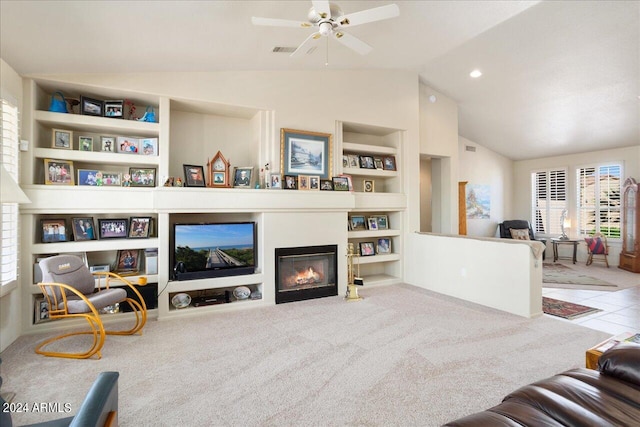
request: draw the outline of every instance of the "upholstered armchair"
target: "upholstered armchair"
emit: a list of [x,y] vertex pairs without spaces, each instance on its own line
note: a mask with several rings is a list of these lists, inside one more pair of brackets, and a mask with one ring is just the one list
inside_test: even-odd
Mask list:
[[[538,241],[546,245],[546,239],[537,239],[534,234],[531,224],[526,220],[507,220],[499,224],[499,232],[501,238],[517,239],[522,240],[533,240]],[[545,251],[543,254],[543,261],[545,258]]]
[[[53,320],[66,318],[85,319],[89,325],[89,330],[68,333],[48,339],[36,347],[36,353],[49,356],[72,358],[89,358],[94,355],[101,357],[100,351],[104,344],[106,335],[131,335],[141,331],[147,320],[147,311],[145,302],[138,290],[126,279],[114,273],[108,272],[91,273],[82,260],[74,255],[60,255],[42,259],[39,263],[43,276],[43,281],[39,284],[49,308],[49,318]],[[127,302],[135,314],[135,324],[129,329],[113,331],[104,329],[100,311],[108,307]],[[86,351],[65,352],[44,350],[48,345],[64,338],[83,334],[92,335],[92,343]],[[123,285],[131,289],[136,299],[129,298]],[[115,281],[119,286],[110,286]]]

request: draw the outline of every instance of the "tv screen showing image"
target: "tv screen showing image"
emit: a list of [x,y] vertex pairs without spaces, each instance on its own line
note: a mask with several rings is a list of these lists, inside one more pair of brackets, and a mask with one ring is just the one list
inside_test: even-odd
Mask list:
[[243,222],[239,223],[211,223],[175,224],[173,236],[174,245],[173,249],[174,279],[181,280],[248,274],[253,274],[255,270],[256,254],[256,224],[252,222]]

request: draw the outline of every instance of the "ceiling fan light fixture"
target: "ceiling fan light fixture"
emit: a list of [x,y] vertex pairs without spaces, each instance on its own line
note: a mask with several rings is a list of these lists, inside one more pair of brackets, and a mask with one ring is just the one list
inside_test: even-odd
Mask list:
[[332,33],[333,29],[332,23],[328,22],[324,22],[319,25],[319,33],[323,36],[327,36]]
[[476,78],[480,78],[478,77],[482,76],[482,72],[478,69],[475,69],[469,73],[470,77],[475,79]]
[[340,32],[337,32],[335,36],[337,36],[335,37],[339,39],[342,38],[344,35],[344,33]]

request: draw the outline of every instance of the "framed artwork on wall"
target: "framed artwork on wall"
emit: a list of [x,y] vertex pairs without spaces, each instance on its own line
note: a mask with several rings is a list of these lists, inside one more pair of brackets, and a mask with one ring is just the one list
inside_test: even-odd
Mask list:
[[332,135],[330,134],[281,128],[281,175],[316,175],[323,179],[330,179],[332,176],[331,166],[332,152]]

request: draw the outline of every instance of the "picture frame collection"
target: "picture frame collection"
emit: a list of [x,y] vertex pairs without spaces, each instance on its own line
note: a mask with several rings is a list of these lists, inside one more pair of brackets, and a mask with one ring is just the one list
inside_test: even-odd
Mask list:
[[134,216],[126,218],[98,218],[97,221],[91,216],[75,217],[70,219],[69,224],[67,218],[43,218],[40,220],[41,238],[41,243],[50,243],[76,241],[104,240],[109,239],[143,239],[151,237],[153,231],[154,221],[153,217],[147,216]]
[[348,222],[348,231],[364,231],[369,230],[373,231],[382,230],[389,230],[389,221],[387,215],[379,215],[371,216],[367,217],[363,215],[350,215]]
[[158,138],[154,137],[143,137],[104,135],[97,136],[89,135],[89,132],[77,136],[77,145],[75,142],[74,131],[65,129],[52,128],[51,131],[51,148],[69,150],[73,150],[75,145],[78,151],[130,154],[136,154],[148,156],[158,156]]
[[395,156],[390,155],[388,156],[377,156],[365,154],[356,154],[344,153],[342,159],[343,165],[343,169],[374,169],[388,171],[396,171],[397,169]]

